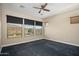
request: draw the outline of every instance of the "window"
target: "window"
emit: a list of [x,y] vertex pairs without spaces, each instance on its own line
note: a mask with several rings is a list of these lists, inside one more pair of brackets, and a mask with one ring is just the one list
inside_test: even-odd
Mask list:
[[32,20],[24,19],[24,34],[25,36],[30,35],[34,35],[34,21]]
[[[23,33],[25,35],[23,37],[29,36],[33,36],[34,34],[37,35],[42,35],[43,33],[43,25],[42,24],[44,23],[41,22],[32,20],[26,19],[21,18],[7,15],[7,37],[10,38],[21,38]],[[24,29],[24,30],[23,31],[23,29]]]
[[10,38],[19,38],[20,37],[21,39],[22,35],[22,25],[23,21],[22,18],[20,18],[12,16],[7,16],[7,37]]
[[42,22],[36,21],[35,28],[35,34],[38,35],[42,35],[43,33],[43,29]]

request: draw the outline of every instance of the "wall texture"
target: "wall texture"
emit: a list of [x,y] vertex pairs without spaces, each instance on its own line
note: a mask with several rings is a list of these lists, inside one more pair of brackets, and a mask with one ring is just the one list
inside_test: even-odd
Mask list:
[[[33,17],[34,16],[27,14],[29,13],[24,13],[20,12],[15,9],[16,10],[13,10],[9,8],[8,9],[4,3],[2,6],[2,35],[1,33],[2,41],[2,47],[16,44],[27,42],[37,40],[44,37],[40,36],[36,37],[38,36],[28,36],[24,38],[25,37],[13,39],[7,39],[7,26],[6,19],[6,15],[10,15],[20,17],[34,20],[39,20]],[[41,20],[40,19],[40,21],[41,21]]]
[[79,23],[77,24],[70,24],[70,17],[73,16],[79,16],[79,9],[77,9],[75,10],[63,13],[53,16],[47,18],[44,20],[48,20],[48,24],[45,29],[45,33],[46,37],[47,37],[51,40],[64,43],[70,44],[74,45],[79,46]]

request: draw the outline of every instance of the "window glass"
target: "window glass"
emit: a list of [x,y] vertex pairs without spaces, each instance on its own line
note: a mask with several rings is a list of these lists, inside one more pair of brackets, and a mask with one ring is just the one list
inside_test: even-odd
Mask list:
[[27,25],[34,25],[34,21],[33,20],[25,19],[24,20],[24,24]]
[[34,35],[34,26],[30,25],[24,25],[24,32],[25,36],[30,35]]
[[11,16],[7,15],[7,23],[11,23],[18,24],[23,24],[23,22],[22,18]]
[[23,23],[22,18],[13,17],[11,16],[7,16],[7,37],[10,38],[19,38],[20,37],[21,39],[22,35],[22,21]]
[[35,34],[38,35],[42,35],[43,33],[43,29],[42,22],[36,21],[35,30]]
[[32,20],[24,19],[24,34],[25,36],[30,35],[34,35],[34,21]]
[[35,26],[35,34],[38,35],[42,35],[42,26]]
[[[23,33],[24,34],[24,38],[25,36],[33,36],[35,34],[35,35],[42,35],[43,34],[43,23],[39,21],[29,20],[29,19],[24,19],[24,22],[23,22],[23,18],[15,17],[15,16],[9,16],[9,15],[7,15],[7,36],[8,38],[21,38]],[[22,28],[24,28],[23,32],[22,32]],[[23,26],[23,25],[25,25]],[[24,24],[23,24],[24,23]]]
[[42,26],[42,22],[38,21],[36,21],[36,26]]

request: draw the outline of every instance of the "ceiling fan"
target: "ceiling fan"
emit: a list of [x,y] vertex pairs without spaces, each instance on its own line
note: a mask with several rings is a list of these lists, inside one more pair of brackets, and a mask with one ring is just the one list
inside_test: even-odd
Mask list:
[[44,8],[49,4],[45,3],[44,5],[41,5],[41,7],[33,7],[36,9],[40,9],[38,13],[41,13],[42,10],[45,11],[49,12],[51,10]]

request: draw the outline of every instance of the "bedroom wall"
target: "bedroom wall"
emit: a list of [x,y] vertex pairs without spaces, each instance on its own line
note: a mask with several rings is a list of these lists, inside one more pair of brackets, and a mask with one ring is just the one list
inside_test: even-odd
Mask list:
[[48,20],[48,24],[45,29],[45,34],[48,39],[49,37],[49,40],[60,42],[69,44],[79,46],[79,23],[77,24],[70,24],[70,17],[73,16],[79,16],[79,9],[77,9],[70,11],[66,12],[53,16],[51,16],[43,20]]
[[28,14],[30,13],[23,13],[16,10],[13,10],[9,8],[8,9],[4,3],[2,6],[2,47],[16,44],[28,42],[41,39],[42,38],[44,37],[42,36],[28,36],[24,38],[25,37],[13,39],[7,39],[7,26],[6,19],[6,15],[10,15],[24,18],[35,20],[42,21],[40,18],[40,20],[36,18],[35,18],[31,15]]

